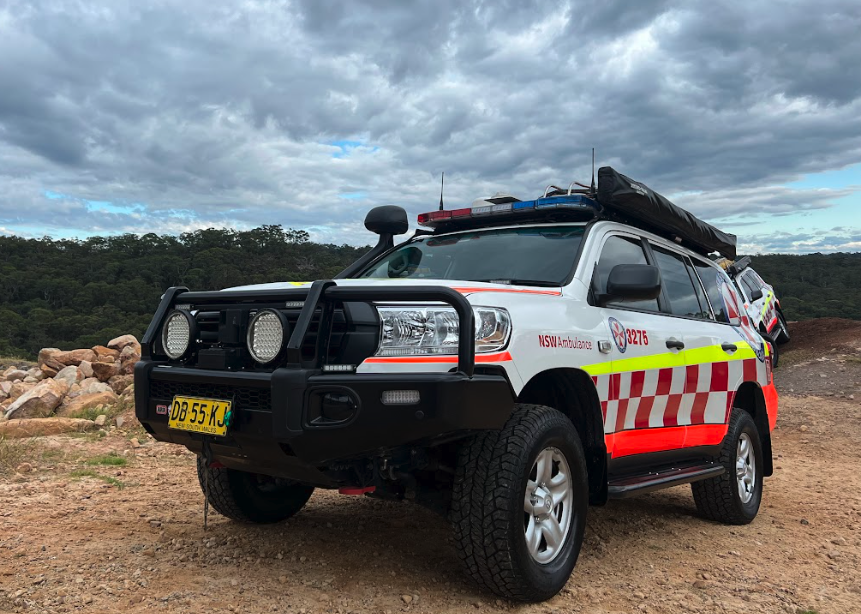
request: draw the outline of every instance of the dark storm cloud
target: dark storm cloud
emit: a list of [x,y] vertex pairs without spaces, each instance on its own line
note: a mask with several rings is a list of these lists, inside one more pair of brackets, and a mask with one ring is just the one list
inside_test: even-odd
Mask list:
[[[548,184],[588,179],[589,148],[596,146],[599,159],[667,194],[678,194],[697,213],[716,220],[746,213],[777,215],[824,207],[850,192],[793,190],[779,186],[800,176],[861,162],[861,14],[855,0],[689,3],[665,1],[578,3],[513,0],[362,1],[305,0],[234,4],[203,2],[11,2],[0,8],[0,231],[40,227],[49,232],[181,231],[211,224],[249,226],[270,222],[311,229],[322,240],[366,242],[355,230],[365,210],[374,204],[401,203],[414,213],[434,203],[439,171],[447,170],[449,202],[468,202],[480,194],[504,190],[529,197]],[[89,201],[114,203],[109,213]]]

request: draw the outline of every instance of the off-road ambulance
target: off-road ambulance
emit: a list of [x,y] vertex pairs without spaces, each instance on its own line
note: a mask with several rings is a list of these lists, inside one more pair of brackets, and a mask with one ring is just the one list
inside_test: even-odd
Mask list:
[[419,214],[420,231],[396,247],[393,237],[409,230],[406,214],[399,206],[370,210],[364,225],[380,236],[377,247],[335,278],[306,284],[276,283],[200,293],[179,286],[167,290],[144,337],[135,375],[136,415],[153,438],[185,446],[198,454],[198,476],[207,501],[220,513],[239,522],[278,522],[301,511],[316,487],[384,499],[407,499],[449,515],[463,567],[475,581],[502,597],[524,601],[544,600],[556,594],[570,577],[583,542],[588,506],[689,482],[696,506],[703,517],[730,524],[751,523],[760,507],[764,477],[772,473],[771,431],[778,415],[768,346],[751,324],[729,276],[706,256],[713,251],[735,258],[735,238],[709,226],[641,184],[606,167],[599,170],[597,189],[550,188],[532,201],[503,196],[480,200],[471,206]]

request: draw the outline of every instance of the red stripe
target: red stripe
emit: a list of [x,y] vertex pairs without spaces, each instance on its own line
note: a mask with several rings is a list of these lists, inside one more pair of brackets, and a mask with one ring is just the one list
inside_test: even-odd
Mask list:
[[627,411],[628,405],[628,399],[617,401],[618,407],[616,420],[615,431],[620,431],[624,430]]
[[656,395],[669,395],[670,393],[672,382],[673,368],[663,368],[659,370],[657,390],[656,391]]
[[645,429],[624,431],[605,435],[605,440],[608,450],[612,450],[612,456],[616,458],[624,456],[706,445],[717,445],[723,440],[728,428],[726,424],[704,424],[706,425]]
[[642,396],[646,372],[644,371],[633,371],[631,374],[631,382],[629,398],[637,398]]
[[743,381],[757,381],[757,377],[756,360],[758,360],[754,358],[748,359],[743,359]]
[[667,399],[667,404],[664,413],[663,423],[665,427],[673,427],[678,425],[678,414],[683,396],[683,394],[670,394]]
[[[458,363],[458,357],[447,355],[445,356],[411,356],[371,357],[366,359],[364,363]],[[475,357],[475,363],[511,361],[513,359],[508,351],[504,352],[488,354],[477,354]]]
[[711,364],[711,379],[709,391],[712,392],[728,392],[729,362],[716,362]]
[[704,423],[704,416],[710,393],[706,392],[701,393],[696,393],[693,398],[693,405],[691,415],[691,424],[700,424]]
[[697,389],[699,374],[699,365],[686,365],[686,379],[684,391],[688,393],[695,393]]
[[648,428],[649,426],[650,415],[655,400],[655,396],[649,396],[645,397],[641,397],[639,403],[635,420],[635,428]]
[[618,400],[620,397],[620,384],[621,374],[617,373],[611,373],[609,380],[609,391],[608,400],[611,401]]

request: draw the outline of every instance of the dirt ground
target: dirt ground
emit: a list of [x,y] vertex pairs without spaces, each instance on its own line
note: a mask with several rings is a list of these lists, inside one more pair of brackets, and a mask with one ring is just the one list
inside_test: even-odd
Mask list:
[[[861,613],[861,403],[861,364],[856,346],[861,346],[861,334],[836,348],[800,324],[776,377],[782,395],[779,425],[774,433],[775,475],[766,480],[763,506],[757,519],[747,527],[726,527],[697,518],[689,487],[680,487],[590,509],[587,538],[575,572],[564,591],[546,604],[524,606],[507,603],[477,589],[461,574],[446,520],[411,504],[383,502],[317,491],[301,514],[283,524],[261,527],[237,525],[211,512],[209,530],[203,529],[203,498],[197,484],[193,455],[145,438],[141,431],[47,438],[26,443],[31,471],[0,475],[0,612],[238,612],[341,613],[513,611],[527,613],[580,612],[597,614],[714,612]],[[130,438],[139,437],[144,445],[134,450]]]

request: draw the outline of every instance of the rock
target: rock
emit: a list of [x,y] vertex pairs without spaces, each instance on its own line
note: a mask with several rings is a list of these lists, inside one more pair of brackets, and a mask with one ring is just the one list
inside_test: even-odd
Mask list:
[[3,380],[5,381],[0,381],[0,392],[1,392],[8,396],[11,396],[11,391],[13,386],[12,382],[7,381]]
[[22,381],[26,383],[30,383],[34,384],[40,381],[39,379],[32,375],[28,374]]
[[86,360],[81,362],[78,366],[79,376],[79,381],[88,378],[94,377],[94,374],[91,362]]
[[800,520],[800,524],[804,525],[808,525],[810,524],[808,520],[803,518]]
[[68,366],[59,371],[55,377],[54,375],[54,379],[65,380],[68,384],[69,388],[78,381],[78,366]]
[[0,403],[8,398],[8,393],[0,389]]
[[118,375],[111,378],[108,383],[113,391],[118,394],[123,393],[133,382],[133,375]]
[[13,419],[0,423],[0,435],[10,439],[59,434],[69,432],[81,432],[93,428],[95,424],[90,420],[63,418],[32,418],[28,419]]
[[22,380],[28,376],[28,372],[20,369],[17,369],[6,372],[5,376],[5,380],[9,382],[14,382],[20,380]]
[[122,428],[122,427],[125,423],[125,418],[122,416],[117,416],[116,420],[116,424],[117,428]]
[[107,416],[104,414],[99,414],[94,421],[94,424],[98,427],[104,427],[107,421]]
[[[57,411],[57,416],[72,416],[86,410],[98,407],[100,405],[111,405],[117,402],[117,396],[110,390],[86,394],[82,394],[70,400],[67,400]],[[104,422],[100,426],[104,426]]]
[[82,381],[80,384],[82,394],[92,394],[98,392],[103,392],[112,391],[109,385],[100,381],[95,378],[89,378]]
[[97,360],[100,360],[104,357],[110,357],[115,360],[119,358],[120,352],[119,350],[115,350],[104,346],[99,345],[92,348],[93,352],[97,355]]
[[406,604],[408,605],[413,602],[413,597],[410,595],[406,595],[406,594],[401,596],[402,601]]
[[129,334],[130,335],[124,335],[111,340],[107,345],[108,348],[121,351],[126,347],[130,345],[134,346],[137,353],[140,353],[140,345],[138,341],[134,336]]
[[12,383],[9,394],[9,398],[15,399],[21,396],[33,388],[35,386],[32,384],[26,383],[22,381]]
[[92,364],[92,368],[95,376],[100,382],[106,382],[111,378],[119,374],[120,365],[116,363],[107,363],[97,362]]
[[802,425],[800,428],[801,432],[806,432],[808,430],[808,426],[806,425]]
[[19,473],[27,473],[31,472],[33,469],[32,464],[24,462],[26,463],[22,463],[16,467],[16,472]]
[[41,382],[15,400],[6,411],[6,418],[23,418],[44,417],[50,415],[58,407],[71,387],[65,380],[48,379]]
[[44,364],[40,366],[40,370],[44,377],[48,378],[52,378],[56,376],[58,372],[58,370]]
[[89,349],[78,349],[65,352],[60,352],[53,355],[53,359],[66,366],[72,365],[77,366],[84,360],[91,362],[95,361],[96,357],[95,353]]
[[46,366],[53,370],[58,371],[64,367],[65,365],[56,360],[55,355],[61,353],[61,350],[57,348],[42,348],[39,353],[37,358],[39,367]]
[[701,580],[698,580],[693,583],[693,587],[701,590],[709,588],[709,584],[705,581]]
[[131,447],[134,449],[140,448],[142,446],[137,438],[132,438],[130,441]]

